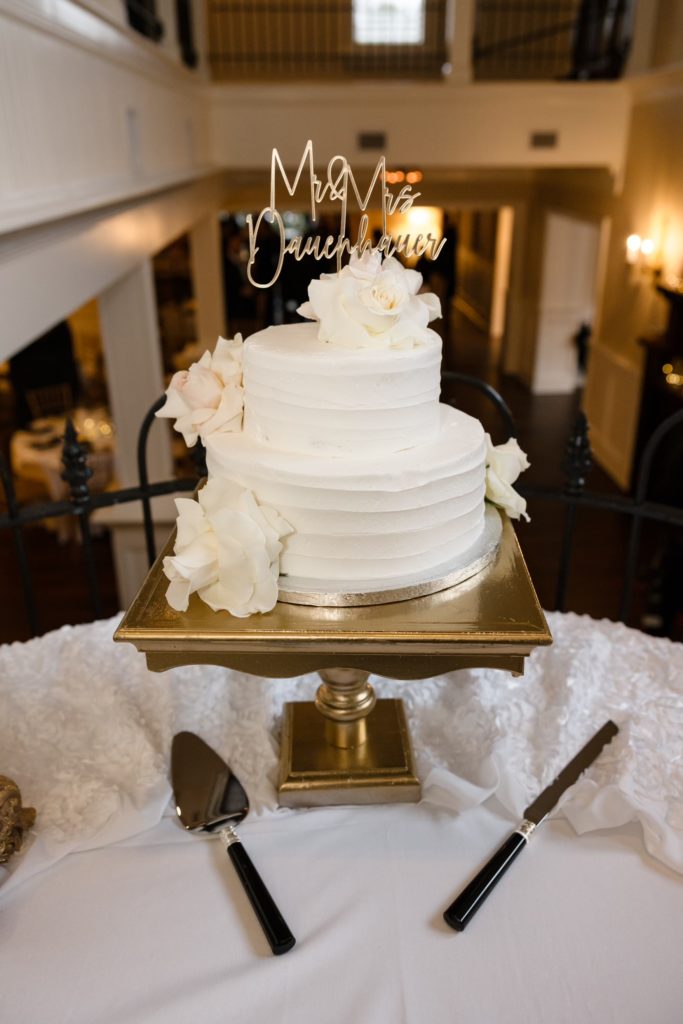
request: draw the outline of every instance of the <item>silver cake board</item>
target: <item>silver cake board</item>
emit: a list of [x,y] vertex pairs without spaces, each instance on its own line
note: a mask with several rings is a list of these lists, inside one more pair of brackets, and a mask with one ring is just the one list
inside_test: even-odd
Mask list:
[[502,534],[502,519],[496,508],[486,503],[484,529],[475,543],[455,558],[430,571],[430,577],[426,580],[423,573],[408,577],[401,587],[386,589],[386,581],[354,581],[357,590],[345,592],[332,592],[323,588],[319,581],[286,576],[280,576],[278,601],[290,604],[324,607],[359,607],[405,601],[438,593],[470,579],[491,563],[497,554]]

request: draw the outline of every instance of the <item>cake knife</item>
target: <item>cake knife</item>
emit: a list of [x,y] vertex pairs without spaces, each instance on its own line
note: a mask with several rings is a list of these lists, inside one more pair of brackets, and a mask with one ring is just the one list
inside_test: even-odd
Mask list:
[[524,812],[524,819],[475,877],[465,888],[444,913],[444,921],[457,931],[463,930],[516,857],[526,845],[535,828],[544,820],[566,790],[576,782],[585,769],[589,767],[618,732],[618,726],[610,719],[565,767],[555,779]]

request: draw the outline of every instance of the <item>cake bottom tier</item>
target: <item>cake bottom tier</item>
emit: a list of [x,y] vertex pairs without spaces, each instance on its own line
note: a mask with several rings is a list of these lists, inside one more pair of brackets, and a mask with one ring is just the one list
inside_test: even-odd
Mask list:
[[212,435],[207,441],[208,474],[232,479],[252,491],[259,503],[275,508],[294,530],[285,540],[280,562],[282,589],[307,587],[323,591],[356,592],[412,586],[445,574],[463,555],[475,547],[484,530],[485,436],[479,421],[449,407],[440,406],[440,430],[435,441],[383,457],[334,458],[281,452],[241,434]]

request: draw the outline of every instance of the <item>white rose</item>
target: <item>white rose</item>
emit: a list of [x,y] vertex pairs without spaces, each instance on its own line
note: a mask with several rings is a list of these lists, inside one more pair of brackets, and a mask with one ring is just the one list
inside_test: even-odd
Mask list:
[[208,481],[199,493],[198,500],[177,499],[178,519],[174,555],[164,558],[163,570],[170,582],[166,595],[168,603],[179,612],[187,609],[190,595],[195,592],[215,611],[226,610],[238,618],[271,610],[277,601],[278,591],[279,561],[283,538],[292,532],[291,527],[273,508],[258,505],[252,493],[233,481],[216,478]]
[[350,263],[337,274],[323,275],[309,284],[309,300],[297,310],[302,316],[319,321],[319,339],[341,347],[362,348],[413,347],[437,337],[426,325],[441,314],[437,296],[418,294],[422,281],[421,274],[405,268],[394,257],[381,261],[378,253],[366,251],[363,257],[352,256]]
[[382,263],[382,257],[380,252],[370,247],[360,257],[356,252],[351,256],[348,264],[341,271],[363,281],[373,280],[380,271]]
[[186,445],[191,448],[200,436],[204,439],[213,432],[240,431],[242,423],[243,399],[242,376],[243,344],[239,334],[232,340],[219,338],[213,354],[207,350],[198,362],[192,364],[188,370],[174,374],[166,392],[166,403],[156,414],[157,418],[175,418],[174,429],[183,434]]
[[486,462],[486,498],[494,504],[504,509],[510,517],[516,519],[523,517],[528,521],[529,517],[526,511],[526,500],[511,486],[517,479],[521,472],[530,467],[526,454],[521,449],[515,438],[510,438],[505,444],[496,446],[492,444],[490,436],[486,434],[487,451]]

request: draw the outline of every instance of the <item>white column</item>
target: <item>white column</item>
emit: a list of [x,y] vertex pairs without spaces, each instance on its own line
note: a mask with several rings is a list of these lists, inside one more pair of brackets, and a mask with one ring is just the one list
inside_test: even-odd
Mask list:
[[219,335],[223,335],[226,331],[220,228],[218,215],[212,214],[205,217],[194,226],[189,233],[193,284],[196,307],[197,341],[209,348],[213,348]]
[[446,78],[447,83],[454,85],[459,85],[470,82],[472,78],[472,63],[471,59],[474,30],[475,8],[475,0],[447,0],[446,23],[447,61],[450,65],[450,71]]
[[[138,433],[143,419],[150,406],[163,393],[164,385],[155,293],[151,260],[147,259],[132,271],[117,281],[99,296],[100,325],[106,365],[111,409],[117,433],[117,473],[121,486],[131,486],[138,482],[136,454]],[[151,481],[171,478],[173,470],[168,424],[164,421],[153,424],[148,440],[147,459],[149,477]]]
[[505,333],[505,328],[513,234],[514,220],[514,211],[512,207],[506,206],[500,208],[498,213],[492,291],[490,326],[490,332],[493,339],[501,339]]

